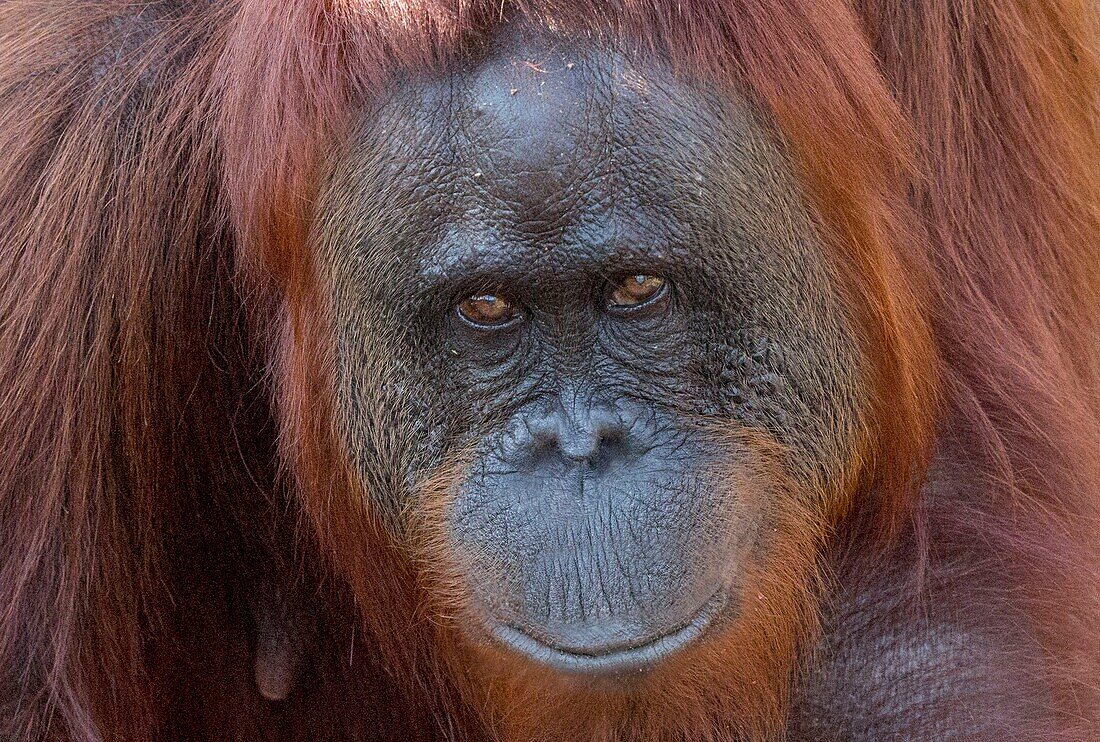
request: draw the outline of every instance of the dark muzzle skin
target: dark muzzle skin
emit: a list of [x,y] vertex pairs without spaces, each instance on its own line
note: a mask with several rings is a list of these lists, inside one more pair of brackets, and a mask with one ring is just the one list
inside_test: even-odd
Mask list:
[[568,401],[554,395],[519,411],[473,466],[452,502],[449,527],[456,553],[464,556],[476,609],[489,636],[509,650],[557,670],[572,673],[616,674],[643,671],[699,639],[725,604],[728,575],[715,568],[730,545],[721,543],[719,510],[729,499],[715,494],[720,484],[707,476],[702,434],[686,430],[652,407],[624,400],[579,399],[573,394]]

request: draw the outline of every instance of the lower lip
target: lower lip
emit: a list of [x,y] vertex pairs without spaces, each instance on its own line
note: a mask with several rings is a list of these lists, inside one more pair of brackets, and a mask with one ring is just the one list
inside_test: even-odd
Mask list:
[[620,649],[612,649],[604,653],[579,653],[562,649],[545,643],[521,630],[507,625],[499,625],[491,631],[492,637],[510,650],[557,671],[571,674],[586,675],[619,676],[643,673],[651,669],[661,661],[696,642],[706,631],[724,604],[724,596],[719,592],[708,600],[690,621],[677,630],[641,644]]

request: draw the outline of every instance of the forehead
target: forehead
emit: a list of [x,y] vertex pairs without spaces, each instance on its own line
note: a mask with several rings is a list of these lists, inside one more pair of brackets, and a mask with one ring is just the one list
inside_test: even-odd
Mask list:
[[[602,42],[569,40],[513,29],[478,56],[466,59],[437,75],[403,79],[363,117],[349,157],[343,157],[334,177],[340,194],[356,194],[369,213],[356,223],[384,234],[383,239],[354,240],[361,248],[384,249],[384,243],[412,241],[427,278],[465,271],[503,269],[522,254],[525,268],[560,267],[575,258],[613,262],[670,258],[692,240],[701,215],[716,213],[715,199],[742,199],[748,211],[774,183],[775,150],[770,133],[748,105],[734,94],[676,78],[659,59],[634,59]],[[725,188],[731,168],[742,185]],[[416,219],[385,219],[385,215],[414,214]]]
[[[706,138],[705,116],[692,115],[707,103],[700,94],[673,80],[659,64],[636,65],[605,47],[514,34],[503,38],[487,57],[469,62],[448,80],[450,118],[457,129],[453,144],[456,155],[481,179],[488,196],[514,213],[515,221],[548,228],[568,217],[565,212],[589,204],[606,204],[636,195],[637,187],[659,185],[658,172],[697,170],[707,159],[696,154]],[[680,141],[674,143],[661,135],[675,131]]]
[[664,224],[662,231],[676,231],[675,206],[685,201],[704,201],[717,158],[728,157],[732,145],[747,166],[754,150],[763,163],[767,140],[745,104],[675,78],[658,59],[639,62],[596,42],[579,43],[515,30],[499,38],[481,57],[468,59],[436,76],[400,80],[390,95],[365,114],[343,174],[374,195],[429,210],[432,224],[448,223],[454,231],[496,231],[495,243],[513,237],[562,241],[577,229],[609,241],[616,230],[652,231],[653,224]]

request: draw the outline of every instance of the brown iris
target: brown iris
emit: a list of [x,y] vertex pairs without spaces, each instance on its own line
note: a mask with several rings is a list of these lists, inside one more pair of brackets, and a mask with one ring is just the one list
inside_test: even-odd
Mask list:
[[667,291],[667,281],[663,278],[657,276],[641,274],[623,276],[612,289],[609,299],[609,306],[614,309],[627,309],[644,305],[657,300],[665,295]]
[[457,308],[458,313],[464,320],[476,326],[488,328],[497,328],[510,324],[520,316],[519,310],[514,304],[500,296],[489,294],[483,294],[470,297],[462,301]]

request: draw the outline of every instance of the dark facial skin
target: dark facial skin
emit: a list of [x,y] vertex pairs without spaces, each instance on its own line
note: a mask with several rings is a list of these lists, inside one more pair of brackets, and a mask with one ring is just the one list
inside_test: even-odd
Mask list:
[[441,525],[473,611],[470,639],[563,672],[607,676],[651,668],[738,616],[745,565],[766,560],[779,496],[763,486],[746,489],[737,470],[752,458],[746,431],[782,446],[791,478],[806,487],[838,476],[863,410],[854,342],[822,247],[800,198],[787,160],[763,118],[736,96],[679,80],[660,63],[517,31],[484,53],[432,78],[398,81],[389,97],[365,114],[351,144],[336,160],[323,201],[319,230],[323,271],[331,287],[337,328],[339,398],[344,434],[375,506],[398,533],[414,533],[424,496],[417,486],[442,466],[461,466],[460,481],[448,489]]

